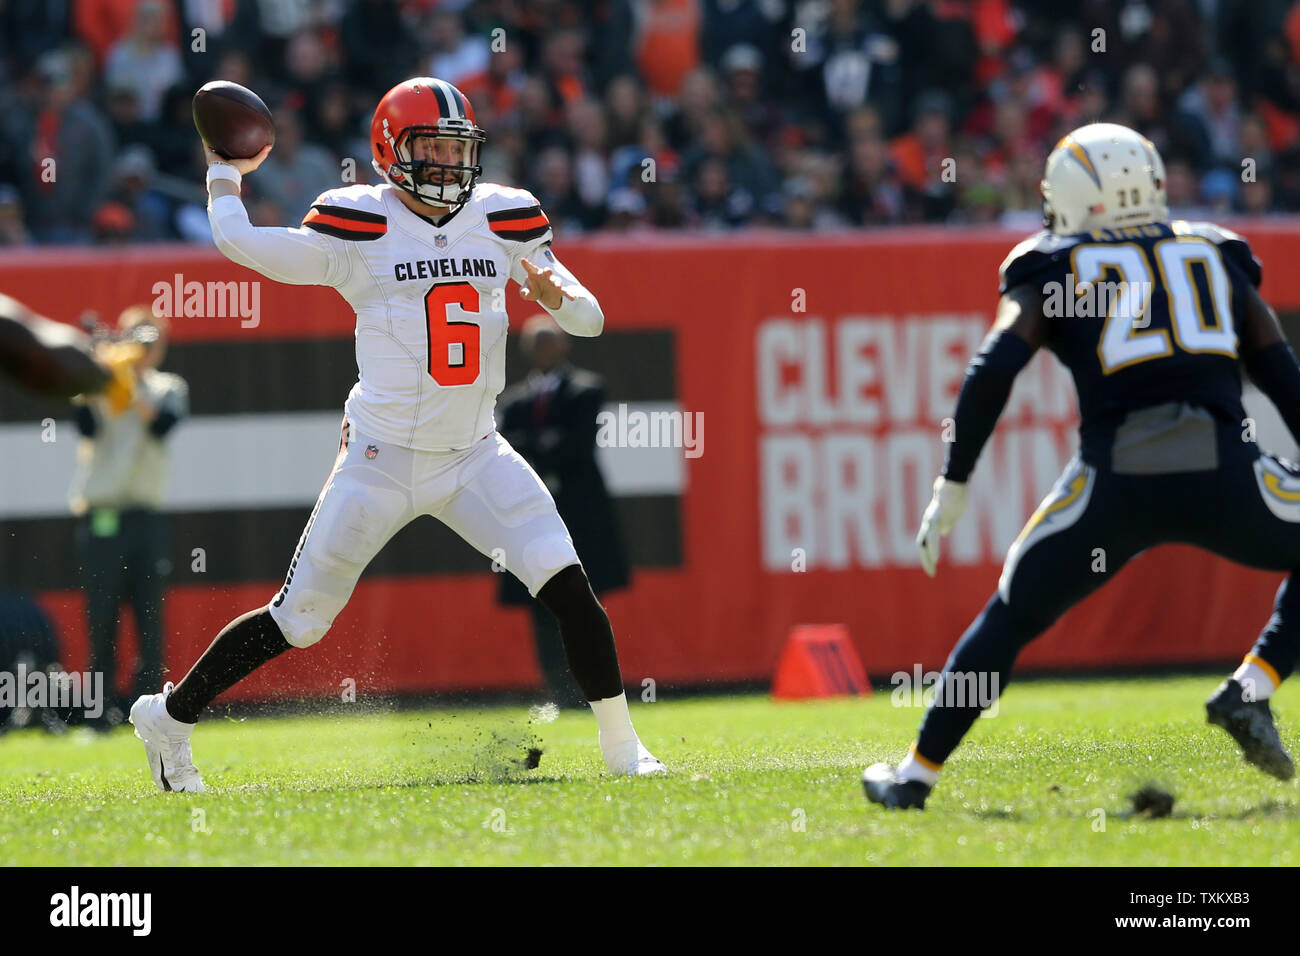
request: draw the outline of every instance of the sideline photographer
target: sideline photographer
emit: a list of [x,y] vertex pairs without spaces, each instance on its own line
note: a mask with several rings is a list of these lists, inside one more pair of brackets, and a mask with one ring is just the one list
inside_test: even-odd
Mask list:
[[[103,396],[82,403],[76,413],[77,428],[83,437],[70,496],[71,512],[82,517],[78,532],[86,597],[92,672],[104,672],[110,703],[99,723],[106,728],[122,721],[126,703],[161,684],[163,658],[161,608],[165,579],[171,569],[164,516],[160,511],[169,463],[165,439],[188,412],[188,386],[178,375],[157,371],[166,353],[168,323],[145,306],[132,306],[120,315],[116,333],[97,332],[97,351],[114,370],[115,379]],[[125,600],[131,603],[138,635],[139,658],[128,693],[116,694],[116,647],[120,604]]]

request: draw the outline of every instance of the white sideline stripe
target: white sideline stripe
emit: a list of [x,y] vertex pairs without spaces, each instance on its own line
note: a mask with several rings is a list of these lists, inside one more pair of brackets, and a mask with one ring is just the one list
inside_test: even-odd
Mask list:
[[[171,436],[171,471],[165,495],[166,511],[207,511],[312,506],[336,457],[342,411],[201,416],[183,420]],[[0,424],[0,520],[68,515],[67,493],[74,473],[79,436],[70,418],[56,420],[55,442],[43,442],[40,421]],[[616,496],[678,494],[685,488],[685,465],[681,448],[597,448],[597,456],[611,493]],[[677,403],[628,403],[628,411],[679,411]],[[617,415],[616,403],[606,407]]]

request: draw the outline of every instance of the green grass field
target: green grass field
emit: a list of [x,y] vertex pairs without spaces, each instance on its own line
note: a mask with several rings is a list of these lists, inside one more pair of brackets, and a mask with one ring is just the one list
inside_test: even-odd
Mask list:
[[[901,757],[921,712],[892,706],[889,696],[783,705],[761,696],[691,699],[634,705],[633,716],[643,740],[675,771],[668,778],[613,779],[602,773],[591,716],[567,711],[552,723],[530,724],[527,708],[377,712],[341,704],[322,716],[204,721],[194,735],[195,756],[210,792],[200,795],[161,794],[151,783],[139,743],[126,727],[106,736],[22,731],[0,739],[0,865],[347,864],[602,864],[1293,865],[1300,862],[1300,792],[1243,764],[1227,735],[1204,724],[1201,704],[1218,680],[1197,678],[1021,683],[1010,688],[997,717],[982,719],[951,761],[925,812],[887,813],[864,800],[858,777],[865,763]],[[1169,790],[1178,798],[1171,817],[1153,820],[1128,816],[1128,795],[1148,782]],[[1275,704],[1284,738],[1292,741],[1300,727],[1285,689]],[[521,768],[531,734],[545,751],[538,769]]]

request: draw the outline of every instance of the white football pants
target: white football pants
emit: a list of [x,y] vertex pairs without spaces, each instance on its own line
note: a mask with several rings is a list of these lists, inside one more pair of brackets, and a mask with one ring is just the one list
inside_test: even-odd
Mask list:
[[533,596],[558,570],[580,563],[569,534],[543,481],[501,435],[494,432],[464,451],[424,452],[396,446],[364,436],[345,420],[339,455],[301,536],[282,589],[268,607],[289,644],[305,648],[321,640],[350,597],[362,571],[397,531],[421,514],[433,515],[474,547],[517,576]]

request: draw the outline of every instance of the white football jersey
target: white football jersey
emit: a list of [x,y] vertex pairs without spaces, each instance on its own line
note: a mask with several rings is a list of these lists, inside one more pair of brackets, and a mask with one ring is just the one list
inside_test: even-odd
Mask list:
[[523,258],[560,276],[565,291],[576,297],[551,313],[566,330],[581,335],[598,335],[604,322],[596,301],[553,256],[550,225],[537,200],[527,190],[480,182],[464,204],[439,224],[408,209],[391,185],[356,185],[330,190],[318,197],[299,229],[252,228],[238,196],[221,197],[211,203],[210,216],[217,244],[228,257],[279,281],[334,286],[356,311],[356,352],[359,377],[346,402],[346,414],[361,432],[400,446],[426,451],[463,449],[495,431],[494,405],[504,385],[508,279],[525,284]]

